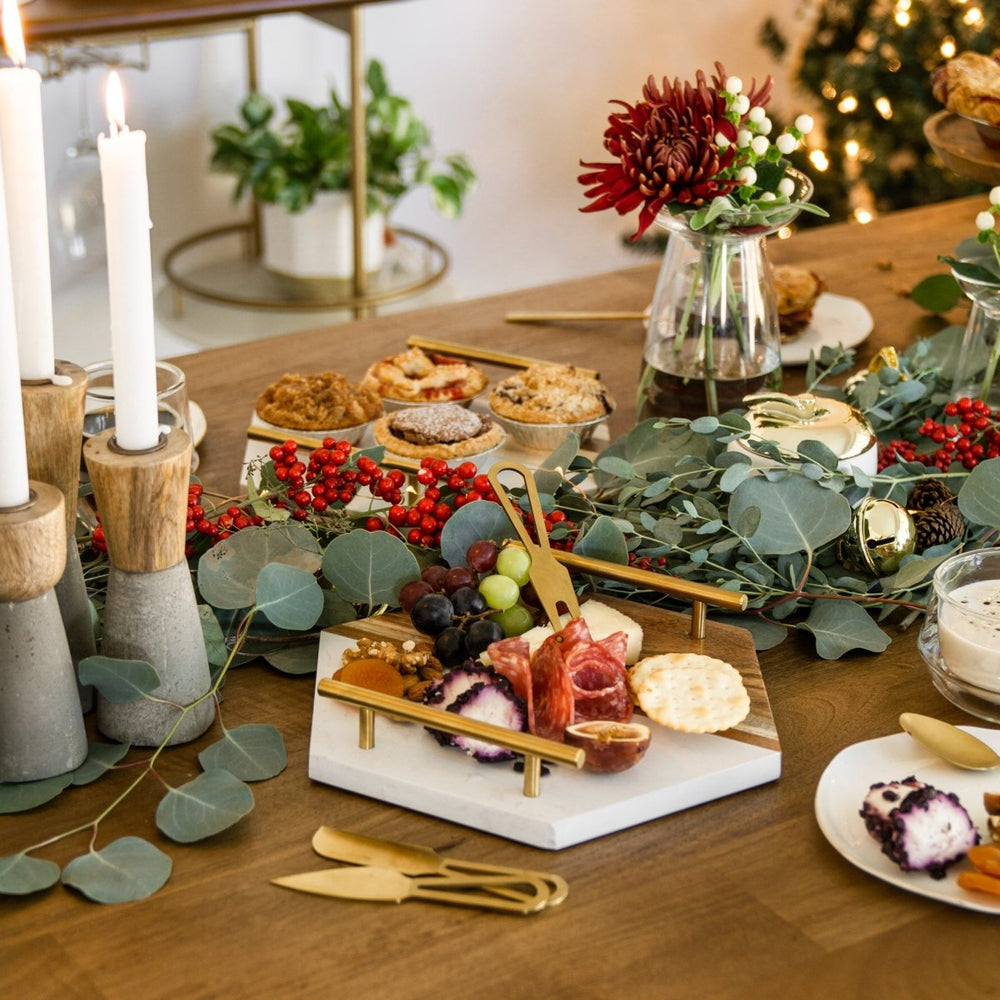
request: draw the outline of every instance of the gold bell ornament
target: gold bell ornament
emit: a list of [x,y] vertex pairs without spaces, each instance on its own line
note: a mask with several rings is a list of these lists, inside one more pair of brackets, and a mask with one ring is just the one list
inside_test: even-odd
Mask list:
[[905,557],[916,550],[916,529],[913,518],[905,506],[889,499],[866,497],[855,507],[849,527],[838,543],[838,554],[841,561],[847,568],[876,577],[886,576],[896,571]]

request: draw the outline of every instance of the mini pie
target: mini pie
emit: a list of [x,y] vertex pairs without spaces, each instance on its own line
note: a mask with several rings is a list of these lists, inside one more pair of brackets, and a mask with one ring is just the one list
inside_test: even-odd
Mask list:
[[780,333],[783,340],[797,336],[808,326],[817,300],[824,289],[824,283],[816,273],[808,269],[791,265],[778,265],[773,268],[773,279],[779,316]]
[[429,355],[419,348],[412,348],[401,353],[374,363],[365,374],[362,385],[376,392],[382,397],[392,401],[409,402],[444,402],[470,399],[486,387],[488,379],[482,370],[468,363],[438,355]]
[[356,426],[367,422],[382,414],[382,399],[371,389],[350,381],[336,371],[314,375],[284,374],[281,379],[267,387],[257,399],[256,414],[263,420],[283,428],[308,431],[337,429]]
[[374,426],[375,441],[396,455],[414,458],[432,457],[446,459],[463,458],[488,451],[500,445],[506,439],[502,428],[489,417],[452,403],[448,404],[432,404],[393,412],[379,419]]
[[581,374],[572,366],[537,364],[503,380],[495,386],[490,395],[490,406],[501,417],[532,424],[554,424],[575,423],[604,417],[612,412],[615,404],[607,389],[599,380]]
[[1000,63],[997,58],[1000,50],[996,50],[989,56],[969,51],[962,52],[935,70],[931,78],[933,95],[950,111],[1000,127]]

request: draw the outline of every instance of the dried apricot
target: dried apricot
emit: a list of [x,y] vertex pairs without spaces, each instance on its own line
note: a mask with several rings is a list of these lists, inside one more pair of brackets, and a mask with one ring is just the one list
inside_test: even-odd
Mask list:
[[404,681],[397,669],[383,660],[371,658],[351,660],[336,672],[334,679],[360,687],[399,697],[404,695]]

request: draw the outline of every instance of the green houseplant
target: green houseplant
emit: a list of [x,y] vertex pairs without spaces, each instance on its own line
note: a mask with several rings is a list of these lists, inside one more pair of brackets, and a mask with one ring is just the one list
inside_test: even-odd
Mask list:
[[[212,130],[211,170],[235,177],[234,200],[248,193],[265,209],[274,205],[282,215],[305,215],[307,209],[333,197],[346,206],[351,183],[350,109],[332,89],[329,104],[317,107],[296,99],[286,99],[287,118],[277,123],[275,105],[261,93],[250,93],[240,107],[240,122],[221,124]],[[366,139],[366,218],[376,220],[376,237],[365,242],[379,244],[382,222],[406,193],[420,186],[429,187],[435,208],[447,218],[459,215],[476,174],[462,154],[436,155],[428,126],[417,116],[410,101],[390,90],[381,62],[372,58],[367,66]],[[373,269],[366,255],[366,269]]]

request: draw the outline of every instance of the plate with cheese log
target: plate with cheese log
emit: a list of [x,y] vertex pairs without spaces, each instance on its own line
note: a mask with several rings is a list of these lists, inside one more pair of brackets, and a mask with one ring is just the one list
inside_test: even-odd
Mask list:
[[[322,692],[321,687],[332,676],[347,681],[344,662],[381,642],[412,650],[428,639],[415,631],[408,615],[399,611],[330,628],[321,633],[308,768],[313,780],[540,848],[558,850],[776,780],[781,772],[781,747],[749,631],[709,620],[703,639],[692,639],[690,615],[601,595],[581,596],[581,618],[560,626],[560,636],[585,621],[595,641],[620,629],[627,631],[632,670],[667,653],[677,661],[709,661],[731,671],[746,703],[737,722],[715,731],[685,731],[657,722],[638,707],[631,721],[648,726],[649,740],[637,763],[622,770],[608,771],[549,764],[543,769],[538,796],[526,795],[517,759],[483,761],[459,746],[442,745],[428,727],[376,714],[374,745],[366,750],[359,744],[359,709]],[[652,678],[647,678],[639,690],[659,693]],[[537,722],[542,712],[536,689],[533,720]],[[713,689],[702,699],[725,698]]]
[[863,303],[856,299],[824,291],[816,301],[810,321],[804,330],[793,339],[783,342],[781,346],[781,360],[784,365],[803,365],[808,363],[811,351],[818,357],[823,346],[851,348],[861,343],[871,334],[874,323],[871,313]]
[[[962,770],[929,753],[905,732],[848,746],[834,757],[819,780],[815,798],[815,811],[819,827],[828,841],[844,858],[863,871],[901,889],[965,909],[1000,915],[1000,895],[961,887],[959,879],[976,869],[963,849],[978,834],[980,845],[991,845],[990,826],[983,795],[1000,792],[1000,772]],[[1000,730],[962,726],[968,732],[1000,751]]]

